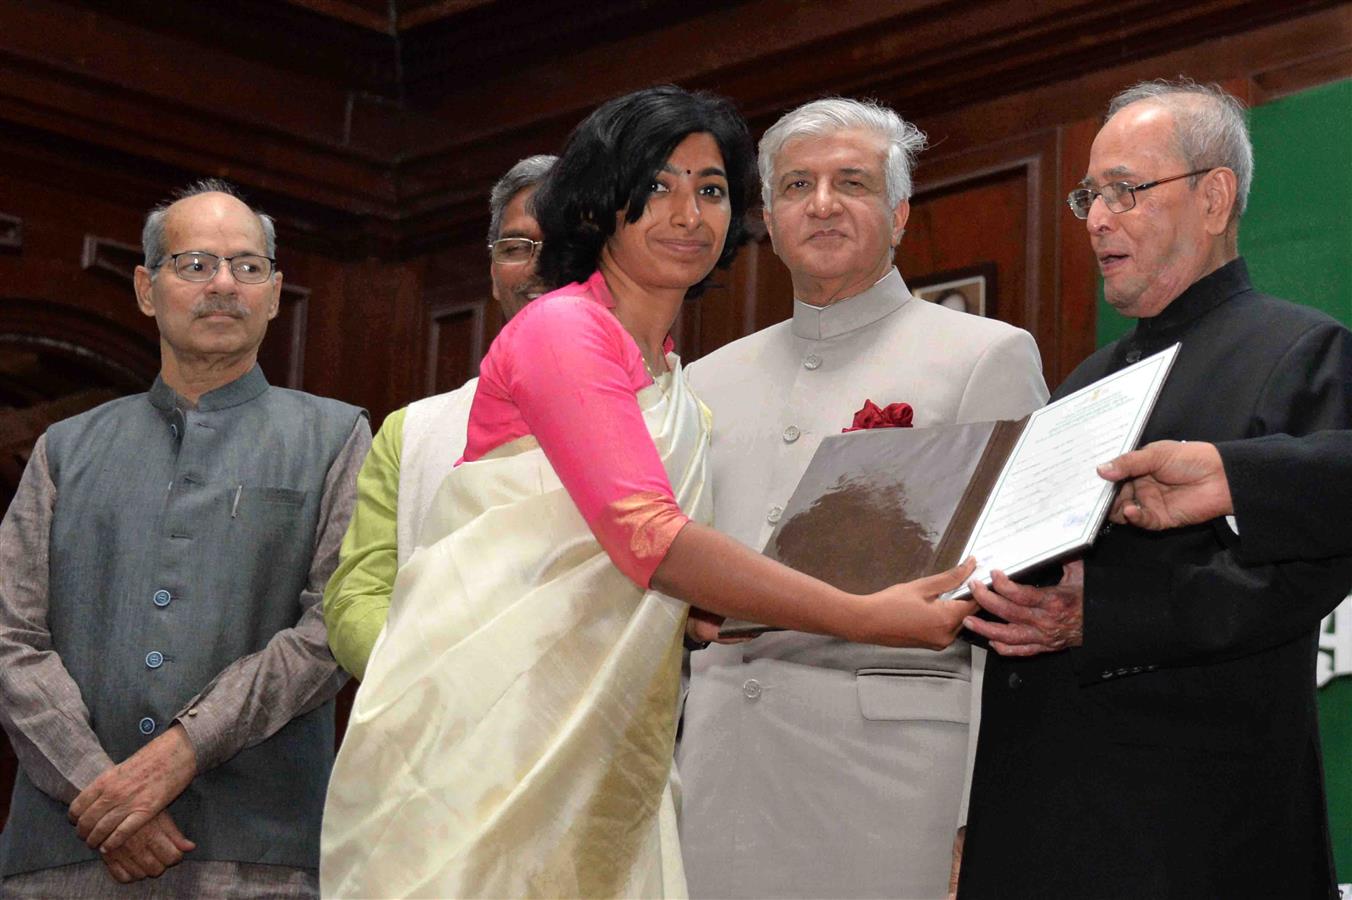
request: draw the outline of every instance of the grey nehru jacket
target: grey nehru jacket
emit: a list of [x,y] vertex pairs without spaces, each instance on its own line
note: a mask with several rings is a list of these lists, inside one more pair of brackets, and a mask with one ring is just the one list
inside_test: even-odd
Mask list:
[[75,794],[112,762],[123,760],[178,721],[194,743],[200,774],[168,809],[183,833],[199,845],[188,859],[240,861],[309,868],[317,866],[319,821],[334,747],[333,696],[344,680],[327,649],[319,600],[351,509],[353,478],[371,439],[364,411],[346,404],[270,386],[257,366],[241,378],[205,395],[190,409],[159,378],[148,394],[122,398],[51,427],[37,447],[0,536],[0,613],[0,715],[22,762],[8,825],[0,839],[0,871],[7,875],[99,858],[76,837],[65,813]]

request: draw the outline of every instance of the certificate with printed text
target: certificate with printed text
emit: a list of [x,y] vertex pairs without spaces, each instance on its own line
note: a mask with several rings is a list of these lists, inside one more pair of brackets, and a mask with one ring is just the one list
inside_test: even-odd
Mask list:
[[[1096,466],[1135,448],[1181,345],[1177,344],[1101,379],[1031,414],[985,503],[959,559],[975,556],[977,567],[973,577],[989,585],[994,568],[1013,576],[1090,546],[1106,515],[1116,487],[1097,476]],[[955,599],[971,595],[965,586],[949,595]]]

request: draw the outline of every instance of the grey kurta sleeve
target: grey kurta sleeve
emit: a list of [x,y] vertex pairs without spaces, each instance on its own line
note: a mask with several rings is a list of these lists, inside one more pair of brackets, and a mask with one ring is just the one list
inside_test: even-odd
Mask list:
[[15,496],[0,526],[0,719],[26,775],[41,791],[68,804],[99,774],[113,764],[91,728],[89,713],[80,691],[53,647],[48,623],[49,541],[57,490],[49,473],[45,434],[36,443]]
[[179,712],[175,720],[184,727],[195,749],[199,771],[206,771],[272,735],[295,717],[314,709],[334,696],[347,678],[330,653],[323,617],[322,592],[338,561],[339,548],[354,507],[356,475],[371,444],[370,426],[364,415],[360,417],[325,477],[313,555],[306,586],[299,599],[303,612],[294,627],[277,632],[262,651],[243,657],[223,670]]

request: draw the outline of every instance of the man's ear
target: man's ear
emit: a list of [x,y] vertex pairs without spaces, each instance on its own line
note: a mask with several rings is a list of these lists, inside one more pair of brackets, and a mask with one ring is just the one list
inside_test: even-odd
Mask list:
[[155,317],[155,310],[152,298],[152,280],[150,270],[139,264],[134,271],[134,290],[138,307],[143,314],[151,317]]
[[274,274],[273,279],[273,293],[270,304],[267,318],[270,321],[276,317],[279,311],[279,304],[282,288],[283,276],[281,271],[277,270]]
[[1203,176],[1201,187],[1204,206],[1205,225],[1207,233],[1214,236],[1222,234],[1228,229],[1231,221],[1231,214],[1237,202],[1237,179],[1235,173],[1229,167],[1218,167]]
[[903,235],[905,226],[909,218],[910,208],[909,200],[903,200],[898,205],[893,214],[891,241],[891,246],[895,249],[899,244]]

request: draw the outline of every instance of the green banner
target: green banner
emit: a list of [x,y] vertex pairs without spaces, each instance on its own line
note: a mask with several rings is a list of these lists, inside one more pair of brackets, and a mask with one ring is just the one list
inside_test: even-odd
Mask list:
[[[1264,292],[1319,308],[1352,327],[1352,79],[1301,92],[1251,109],[1250,120],[1255,159],[1255,177],[1240,233],[1240,245],[1256,287]],[[1350,597],[1325,621],[1321,635],[1317,675],[1331,829],[1340,882],[1352,882],[1352,601]],[[1100,288],[1096,337],[1100,346],[1128,332],[1133,323],[1105,304]]]

